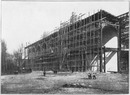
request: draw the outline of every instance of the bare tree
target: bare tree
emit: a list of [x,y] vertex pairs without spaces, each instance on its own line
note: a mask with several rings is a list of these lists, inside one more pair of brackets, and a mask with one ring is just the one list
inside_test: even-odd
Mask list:
[[44,31],[42,35],[41,34],[41,39],[42,39],[48,36],[47,31]]
[[19,50],[14,51],[13,56],[14,54],[14,58],[15,64],[19,67],[23,66],[22,65],[23,59],[22,60],[23,52],[23,45],[22,45],[17,49]]
[[14,72],[17,68],[16,64],[14,62],[14,56],[12,54],[6,53],[6,70],[7,68],[6,73],[10,74]]
[[13,73],[16,68],[17,68],[15,64],[14,63],[14,59],[13,55],[8,53],[7,50],[7,46],[4,40],[1,40],[1,74],[8,74]]
[[4,40],[1,40],[1,63],[2,69],[1,67],[2,71],[1,69],[2,73],[5,73],[6,71],[6,66],[7,68],[6,63],[6,54],[7,48],[6,44]]

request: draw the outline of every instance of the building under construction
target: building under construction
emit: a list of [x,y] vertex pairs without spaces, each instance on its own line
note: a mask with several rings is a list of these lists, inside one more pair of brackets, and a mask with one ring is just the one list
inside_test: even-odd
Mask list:
[[82,18],[82,15],[78,16],[74,13],[73,13],[68,22],[61,23],[60,26],[55,32],[48,36],[36,42],[25,47],[26,53],[26,58],[28,59],[25,65],[27,69],[28,68],[32,68],[34,70],[41,70],[46,67],[46,70],[61,71],[85,71],[89,70],[103,72],[107,72],[111,71],[118,72],[128,72],[129,68],[129,18],[129,14],[128,12],[120,15],[119,16],[115,16],[103,10],[101,10],[97,12],[92,14],[87,17]]

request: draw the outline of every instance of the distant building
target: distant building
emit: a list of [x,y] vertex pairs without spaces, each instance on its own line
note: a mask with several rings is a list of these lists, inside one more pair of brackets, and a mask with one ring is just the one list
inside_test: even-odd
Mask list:
[[65,23],[60,24],[62,25],[57,31],[50,35],[32,44],[25,47],[26,51],[26,55],[28,59],[26,63],[26,67],[31,68],[34,70],[43,70],[41,69],[46,66],[47,70],[64,70],[83,71],[90,70],[104,72],[114,71],[119,72],[128,72],[129,63],[128,59],[129,53],[128,54],[129,44],[129,13],[126,13],[119,16],[115,16],[103,10],[100,10],[100,11],[90,16],[83,19],[75,19],[78,17],[74,13],[72,14],[70,23],[64,24]]

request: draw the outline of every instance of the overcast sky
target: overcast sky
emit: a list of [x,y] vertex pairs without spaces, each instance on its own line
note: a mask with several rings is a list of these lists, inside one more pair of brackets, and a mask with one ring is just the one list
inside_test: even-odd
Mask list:
[[11,1],[13,2],[7,1],[2,1],[2,39],[3,39],[6,41],[7,45],[7,50],[9,53],[13,53],[14,50],[18,50],[16,49],[23,43],[25,46],[26,42],[28,42],[32,43],[40,39],[41,36],[46,30],[48,34],[50,32],[55,29],[54,28],[59,26],[60,25],[60,21],[65,21],[69,19],[73,11],[77,13],[77,14],[82,13],[86,13],[87,15],[89,11],[91,14],[95,11],[96,13],[98,10],[99,9],[103,9],[107,11],[116,16],[129,11],[129,3],[127,2],[67,2],[52,2],[23,2]]

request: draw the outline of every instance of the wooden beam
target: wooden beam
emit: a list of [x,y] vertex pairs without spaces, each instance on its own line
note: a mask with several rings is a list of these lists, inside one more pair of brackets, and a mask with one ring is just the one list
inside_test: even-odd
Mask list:
[[[100,72],[102,72],[102,21],[101,19],[100,25],[101,30],[100,31]],[[102,10],[100,10],[101,14],[100,12],[100,15],[102,19]]]
[[118,51],[118,48],[109,48],[105,47],[105,51],[107,52],[108,51]]
[[105,53],[105,45],[103,49],[104,49],[104,74],[106,71],[106,64]]
[[119,20],[119,26],[120,24],[118,31],[118,56],[117,60],[118,64],[117,63],[118,72],[120,72],[120,62],[121,56],[120,58],[121,50],[121,22]]

